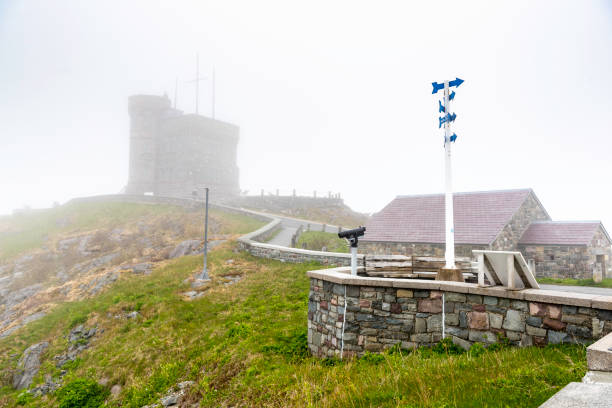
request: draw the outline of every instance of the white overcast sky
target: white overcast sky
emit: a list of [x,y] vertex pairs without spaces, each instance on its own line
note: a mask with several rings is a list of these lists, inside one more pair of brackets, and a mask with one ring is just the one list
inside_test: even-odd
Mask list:
[[[238,162],[241,188],[257,194],[260,189],[305,192],[341,191],[346,203],[358,211],[377,212],[396,195],[443,192],[443,138],[437,127],[437,97],[431,94],[431,82],[460,77],[466,81],[457,91],[454,129],[458,135],[453,158],[455,191],[532,187],[554,220],[599,219],[612,231],[612,101],[612,1],[449,1],[231,1],[98,1],[0,0],[0,215],[22,206],[43,207],[78,196],[119,192],[128,179],[128,94],[174,94],[175,77],[179,78],[178,107],[188,112],[194,111],[194,87],[184,81],[193,78],[197,51],[203,76],[216,67],[217,117],[241,127]],[[201,85],[201,114],[210,112],[210,80]]]

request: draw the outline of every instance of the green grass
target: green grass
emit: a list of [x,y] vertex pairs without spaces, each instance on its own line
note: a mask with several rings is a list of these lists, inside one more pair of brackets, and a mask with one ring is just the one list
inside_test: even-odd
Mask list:
[[592,279],[582,279],[560,278],[537,278],[537,281],[542,284],[566,285],[573,286],[586,286],[593,287],[612,288],[612,278],[605,278],[599,283],[594,282]]
[[296,245],[298,248],[302,248],[303,244],[307,244],[305,249],[320,251],[325,246],[328,252],[334,252],[349,253],[349,247],[345,239],[340,239],[336,233],[332,233],[319,231],[307,231],[301,234]]
[[[314,407],[496,407],[512,406],[536,407],[569,382],[579,381],[587,369],[584,346],[563,345],[542,348],[504,349],[479,353],[439,354],[426,349],[411,354],[391,353],[342,362],[309,357],[305,349],[309,281],[305,271],[321,267],[315,264],[290,264],[254,258],[246,253],[236,253],[234,244],[228,243],[211,252],[209,260],[213,284],[204,297],[192,302],[183,301],[178,293],[189,289],[182,281],[201,267],[201,256],[183,257],[167,263],[146,277],[132,275],[121,279],[107,291],[90,300],[60,304],[46,316],[0,342],[0,406],[15,406],[19,393],[9,388],[10,374],[23,350],[34,342],[49,340],[51,344],[36,380],[41,381],[45,373],[58,374],[51,357],[66,349],[65,335],[71,326],[85,322],[105,329],[69,368],[63,383],[108,378],[108,387],[118,383],[124,388],[118,398],[108,400],[108,406],[137,407],[152,403],[170,387],[182,380],[197,381],[188,398],[193,402],[201,401],[201,406]],[[54,395],[30,400],[30,407],[57,406],[59,400]],[[141,316],[136,320],[113,319],[114,314],[140,309]],[[242,280],[231,286],[220,285],[224,275],[239,273],[244,275]]]

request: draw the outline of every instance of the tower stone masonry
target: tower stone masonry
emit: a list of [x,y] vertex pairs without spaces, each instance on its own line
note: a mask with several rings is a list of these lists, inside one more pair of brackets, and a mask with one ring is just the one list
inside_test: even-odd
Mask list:
[[148,194],[171,197],[192,198],[195,194],[201,198],[204,188],[208,187],[216,200],[237,196],[239,192],[239,172],[236,161],[239,128],[232,124],[195,114],[184,114],[180,111],[172,108],[168,96],[142,95],[133,95],[128,98],[128,110],[130,117],[130,138],[129,177],[126,189],[126,194]]

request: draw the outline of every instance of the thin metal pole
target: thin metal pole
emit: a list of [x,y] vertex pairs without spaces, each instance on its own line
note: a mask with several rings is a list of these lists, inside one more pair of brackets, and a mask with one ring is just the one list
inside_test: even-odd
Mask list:
[[199,61],[199,53],[197,53],[196,56],[196,81],[195,79],[196,85],[196,92],[195,109],[195,113],[198,114],[199,112]]
[[175,80],[175,84],[174,101],[174,109],[178,108],[177,107],[178,89],[178,77],[176,77]]
[[[447,119],[444,125],[445,133],[445,216],[446,244],[445,253],[446,269],[455,269],[455,256],[454,233],[454,211],[453,204],[452,181],[451,154],[451,145],[450,138],[451,134],[450,127],[450,120]],[[444,81],[444,99],[445,113],[448,119],[450,114],[449,81]]]
[[205,189],[205,221],[204,244],[204,249],[203,270],[201,275],[201,279],[208,280],[209,276],[207,270],[207,246],[208,242],[207,235],[208,229],[209,195],[209,189],[207,186]]
[[212,119],[215,119],[215,74],[215,68],[213,64],[212,73]]

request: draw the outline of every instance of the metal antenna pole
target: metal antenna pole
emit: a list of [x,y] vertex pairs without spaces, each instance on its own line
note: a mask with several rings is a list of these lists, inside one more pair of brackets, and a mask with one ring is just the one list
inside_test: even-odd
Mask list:
[[208,229],[209,195],[209,189],[207,186],[205,189],[205,221],[204,244],[204,249],[203,270],[201,276],[201,280],[208,280],[209,278],[207,267],[207,246],[208,242],[207,235]]
[[[451,141],[450,120],[447,120],[444,125],[445,133],[445,232],[446,237],[445,260],[446,262],[445,269],[456,269],[455,262],[454,227],[454,213],[453,202],[451,160]],[[445,114],[450,115],[449,81],[444,81],[444,98]]]
[[178,77],[175,77],[175,84],[174,101],[174,109],[178,108],[177,107],[178,89]]
[[196,81],[195,79],[196,85],[196,92],[195,109],[195,113],[198,114],[199,110],[199,59],[199,53],[197,53],[196,56],[196,77],[195,75]]

